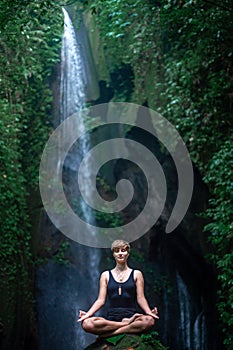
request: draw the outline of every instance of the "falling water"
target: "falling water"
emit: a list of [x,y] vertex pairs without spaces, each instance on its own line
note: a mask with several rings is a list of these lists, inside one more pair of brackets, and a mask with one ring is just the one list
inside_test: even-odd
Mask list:
[[[69,261],[65,266],[54,262],[54,256],[48,259],[48,262],[37,269],[36,285],[37,289],[37,303],[40,350],[83,350],[89,343],[94,341],[95,337],[84,332],[81,326],[77,321],[80,309],[87,311],[97,296],[99,272],[98,268],[99,264],[100,254],[98,249],[84,246],[70,240],[67,255]],[[74,145],[68,153],[63,166],[63,186],[68,202],[76,204],[72,207],[75,213],[78,207],[84,221],[93,224],[93,235],[95,235],[94,222],[92,211],[81,198],[77,183],[77,175],[80,163],[90,147],[90,139],[88,133],[85,133],[85,116],[84,111],[87,100],[96,99],[96,91],[97,81],[90,73],[93,68],[87,68],[90,61],[90,53],[85,52],[88,47],[84,24],[80,22],[80,31],[76,33],[67,11],[63,8],[64,18],[64,32],[62,40],[61,61],[61,70],[59,108],[59,119],[54,122],[58,125],[75,113],[79,116],[79,131],[84,135],[78,145]],[[60,243],[64,238],[45,216],[41,223],[42,231],[41,235],[44,247],[56,252],[59,248]],[[85,196],[91,196],[90,172],[91,168],[87,160],[83,182],[86,186],[82,190]],[[72,131],[67,128],[65,132],[69,135]],[[87,87],[91,80],[91,88]],[[56,166],[60,168],[61,163]]]
[[[87,98],[85,93],[88,89],[87,85],[89,80],[88,73],[86,69],[85,52],[82,52],[82,47],[77,39],[77,34],[67,11],[63,8],[64,18],[64,31],[62,43],[61,62],[60,106],[60,122],[75,113],[79,113],[79,129],[81,133],[85,133],[85,107]],[[96,287],[99,274],[98,268],[99,262],[99,255],[97,251],[87,250],[83,247],[71,246],[70,250],[75,257],[77,254],[85,258],[85,262],[89,267],[89,293],[97,294]],[[78,149],[74,147],[68,156],[65,162],[65,167],[72,171],[77,172],[80,160],[88,151],[90,144],[90,138],[87,132],[80,142]],[[75,174],[74,179],[70,179],[69,184],[70,188],[68,193],[79,198],[79,203],[84,220],[89,223],[94,223],[94,219],[91,208],[87,206],[85,201],[80,198],[80,194],[76,192],[77,184]],[[82,176],[86,176],[83,182],[85,184],[84,193],[86,197],[91,196],[92,187],[90,181],[91,164],[87,160],[86,166]],[[77,345],[84,347],[86,344],[85,334],[80,326],[77,332]],[[76,311],[78,316],[77,310],[84,307],[85,302],[77,299]],[[95,229],[93,224],[93,230],[92,235],[95,235]],[[91,85],[96,85],[93,81]]]
[[207,350],[206,341],[206,322],[205,318],[204,313],[205,312],[201,311],[196,318],[194,325],[193,334],[194,349],[197,350]]
[[[76,38],[76,34],[71,20],[69,16],[67,11],[63,8],[64,20],[64,32],[62,41],[61,64],[61,76],[60,99],[60,121],[62,121],[76,112],[84,108],[86,103],[85,88],[85,76],[84,65],[83,65],[79,46]],[[83,130],[84,130],[83,123],[81,126]]]
[[176,272],[177,285],[177,289],[179,302],[179,311],[180,315],[179,322],[179,338],[180,346],[182,346],[182,349],[195,350],[207,350],[206,341],[206,322],[203,309],[203,302],[201,299],[201,305],[199,305],[200,309],[198,314],[194,309],[192,301],[187,286],[183,280],[178,272]]
[[180,335],[182,339],[183,347],[185,349],[191,349],[191,317],[190,319],[191,308],[190,295],[189,295],[187,287],[178,272],[177,273],[177,283],[179,300],[180,314]]

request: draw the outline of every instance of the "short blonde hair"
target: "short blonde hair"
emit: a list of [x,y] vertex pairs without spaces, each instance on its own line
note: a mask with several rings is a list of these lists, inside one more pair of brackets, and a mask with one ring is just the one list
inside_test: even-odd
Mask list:
[[111,249],[113,252],[115,248],[119,248],[125,246],[126,246],[127,251],[130,252],[130,244],[127,242],[123,240],[116,240],[112,243],[111,248]]

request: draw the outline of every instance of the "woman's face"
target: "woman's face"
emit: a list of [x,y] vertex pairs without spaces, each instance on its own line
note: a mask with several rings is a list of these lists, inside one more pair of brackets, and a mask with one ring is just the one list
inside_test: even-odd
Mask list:
[[122,262],[126,262],[129,255],[129,253],[127,249],[127,246],[124,246],[120,247],[114,248],[113,253],[113,255],[116,261],[117,262],[121,263]]

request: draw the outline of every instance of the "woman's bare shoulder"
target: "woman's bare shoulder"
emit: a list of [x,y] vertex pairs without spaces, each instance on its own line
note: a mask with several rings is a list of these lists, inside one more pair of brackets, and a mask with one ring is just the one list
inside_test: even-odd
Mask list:
[[106,280],[108,281],[109,279],[109,271],[107,270],[102,272],[100,277],[101,279]]
[[143,275],[141,271],[139,270],[134,270],[134,278],[137,278],[135,279],[139,278],[143,278]]

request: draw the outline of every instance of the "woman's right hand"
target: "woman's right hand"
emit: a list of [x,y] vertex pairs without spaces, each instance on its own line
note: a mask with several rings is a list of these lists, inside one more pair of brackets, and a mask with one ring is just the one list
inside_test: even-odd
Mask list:
[[81,322],[86,319],[90,317],[90,316],[87,312],[80,310],[79,313],[79,320],[78,318],[77,322]]

